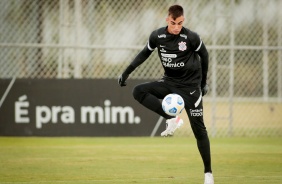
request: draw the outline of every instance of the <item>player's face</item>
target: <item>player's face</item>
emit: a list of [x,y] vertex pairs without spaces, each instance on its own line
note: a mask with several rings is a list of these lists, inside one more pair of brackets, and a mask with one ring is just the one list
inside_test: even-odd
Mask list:
[[184,20],[184,16],[181,16],[175,19],[175,20],[170,16],[169,15],[166,19],[166,21],[168,25],[168,32],[171,34],[178,35],[180,32],[182,28]]

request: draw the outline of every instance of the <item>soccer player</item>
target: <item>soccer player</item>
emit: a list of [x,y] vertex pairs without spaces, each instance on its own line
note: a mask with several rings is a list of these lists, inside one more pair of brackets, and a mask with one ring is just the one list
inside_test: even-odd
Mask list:
[[214,184],[211,166],[210,144],[203,118],[203,108],[202,97],[208,92],[208,87],[206,83],[207,77],[209,58],[208,52],[203,42],[198,34],[183,26],[184,20],[184,11],[181,5],[174,5],[169,7],[168,12],[168,16],[166,19],[167,25],[166,27],[162,27],[152,32],[146,45],[133,60],[118,79],[119,86],[126,86],[126,81],[130,74],[150,56],[156,48],[164,70],[164,74],[162,78],[157,81],[140,84],[134,87],[133,92],[134,98],[145,107],[153,111],[166,119],[167,129],[161,133],[161,136],[168,136],[173,135],[174,132],[184,121],[179,117],[168,116],[162,109],[162,105],[159,99],[163,99],[167,94],[174,93],[181,95],[185,102],[185,109],[188,115],[192,130],[197,141],[197,145],[204,164],[205,184]]

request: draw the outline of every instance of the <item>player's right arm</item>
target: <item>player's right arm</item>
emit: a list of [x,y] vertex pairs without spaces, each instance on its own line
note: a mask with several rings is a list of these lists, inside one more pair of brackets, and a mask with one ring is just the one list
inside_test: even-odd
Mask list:
[[126,80],[132,72],[148,58],[154,50],[155,46],[156,48],[154,41],[154,31],[151,35],[147,44],[137,55],[130,64],[120,76],[119,75],[118,82],[121,87],[123,86],[126,86]]

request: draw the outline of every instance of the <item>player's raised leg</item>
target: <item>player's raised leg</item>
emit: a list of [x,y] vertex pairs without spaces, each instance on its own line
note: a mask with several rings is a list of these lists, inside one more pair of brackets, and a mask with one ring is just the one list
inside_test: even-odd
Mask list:
[[160,99],[163,99],[167,94],[171,93],[171,90],[167,87],[168,86],[163,84],[163,82],[156,81],[154,82],[144,83],[136,86],[133,90],[133,95],[136,100],[141,104],[147,108],[155,112],[166,119],[167,129],[163,132],[162,132],[161,136],[168,136],[173,135],[174,131],[178,128],[183,124],[183,120],[178,117],[169,115],[164,112],[161,104]]

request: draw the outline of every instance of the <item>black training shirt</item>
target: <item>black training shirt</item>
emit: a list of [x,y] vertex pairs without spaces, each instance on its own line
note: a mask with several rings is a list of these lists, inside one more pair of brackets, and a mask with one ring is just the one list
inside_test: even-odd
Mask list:
[[149,38],[147,45],[136,57],[131,64],[132,66],[136,67],[145,61],[146,59],[155,48],[157,48],[159,57],[161,61],[163,67],[165,71],[163,78],[163,80],[174,85],[183,86],[201,86],[205,85],[208,68],[208,53],[204,44],[200,38],[198,34],[184,27],[183,27],[179,35],[174,35],[167,32],[167,27],[162,27],[152,32]]

